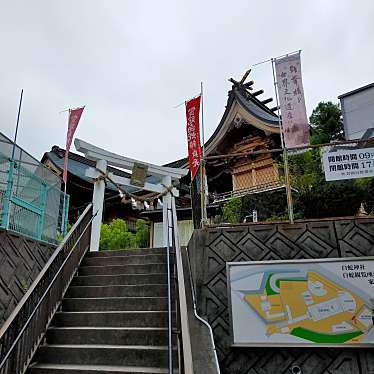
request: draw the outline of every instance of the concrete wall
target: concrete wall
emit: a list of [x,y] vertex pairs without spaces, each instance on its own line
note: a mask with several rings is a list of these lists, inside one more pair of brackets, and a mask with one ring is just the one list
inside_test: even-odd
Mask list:
[[195,231],[188,247],[194,280],[196,285],[199,311],[209,322],[213,328],[222,374],[273,374],[290,373],[290,368],[294,365],[300,365],[303,374],[374,374],[374,349],[282,348],[232,348],[231,343],[226,278],[225,262],[234,261],[342,257],[374,255],[374,219],[314,220],[297,222],[294,226],[286,223],[240,225],[227,227],[213,227]]
[[[182,246],[187,246],[190,239],[192,235],[194,229],[192,220],[178,220],[178,226],[180,237],[180,241]],[[152,247],[158,248],[159,247],[163,247],[164,244],[163,239],[163,222],[153,222],[152,239]]]
[[20,235],[2,230],[0,230],[0,327],[6,319],[11,313],[41,270],[54,251],[55,247],[43,244],[35,240],[26,238]]

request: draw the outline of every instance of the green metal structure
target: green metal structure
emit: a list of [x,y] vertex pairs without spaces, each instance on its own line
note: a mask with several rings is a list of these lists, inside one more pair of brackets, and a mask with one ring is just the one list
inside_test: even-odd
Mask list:
[[53,183],[54,179],[46,177],[46,173],[52,173],[41,164],[31,166],[25,161],[17,160],[13,160],[0,153],[0,228],[16,232],[34,239],[57,245],[61,237],[66,235],[67,228],[69,201],[69,196],[64,194],[61,190],[61,183]]

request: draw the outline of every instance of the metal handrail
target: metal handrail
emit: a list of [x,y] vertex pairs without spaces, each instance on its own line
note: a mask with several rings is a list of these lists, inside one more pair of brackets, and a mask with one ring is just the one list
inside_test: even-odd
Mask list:
[[[177,217],[175,200],[172,195],[170,203],[171,206],[166,210],[167,214],[168,240],[167,255],[169,259],[170,252],[169,248],[171,242],[174,250],[176,262],[176,275],[175,280],[177,284],[176,303],[180,313],[176,313],[176,317],[180,325],[181,330],[179,333],[182,337],[182,349],[179,356],[182,361],[178,365],[184,369],[179,371],[180,374],[194,374],[192,356],[192,352],[190,334],[188,323],[187,300],[185,285],[185,277],[183,267],[182,250],[180,242],[179,231],[177,225]],[[220,374],[220,370],[217,353],[212,330],[211,325],[197,313],[196,297],[196,293],[194,285],[188,251],[186,249],[187,266],[187,270],[191,286],[191,292],[194,316],[198,320],[208,328],[213,352],[216,369],[216,373]],[[172,373],[171,343],[170,326],[171,317],[170,310],[171,305],[169,300],[169,374]],[[169,266],[170,262],[168,258],[168,276],[170,273]],[[169,215],[171,212],[171,218]]]
[[91,225],[93,219],[92,204],[89,204],[74,226],[46,264],[30,288],[0,330],[0,374],[23,374],[26,370],[48,327],[55,313],[60,305],[64,295],[83,257],[89,248]]
[[172,329],[173,325],[172,316],[172,300],[171,285],[172,283],[171,274],[170,247],[173,245],[170,242],[170,230],[173,230],[172,220],[170,220],[170,209],[166,207],[165,212],[166,215],[165,220],[167,224],[167,230],[164,232],[167,232],[167,242],[166,240],[167,245],[166,249],[167,253],[167,288],[168,310],[168,374],[172,374],[173,370],[173,348]]
[[217,351],[215,344],[213,330],[211,326],[208,321],[207,321],[198,314],[197,309],[196,296],[196,292],[194,282],[192,275],[192,271],[191,267],[190,258],[187,247],[186,248],[186,255],[189,275],[191,287],[191,291],[193,307],[195,318],[205,325],[208,329],[212,347],[217,373],[218,374],[220,374],[220,369]]
[[182,341],[182,350],[180,353],[182,354],[183,362],[178,363],[183,367],[183,374],[193,374],[192,352],[188,318],[187,302],[185,285],[185,281],[179,233],[177,225],[177,215],[174,195],[170,199],[170,204],[172,228],[172,240],[175,251],[176,273],[177,288],[176,293],[178,297],[178,321],[180,324],[180,330]]

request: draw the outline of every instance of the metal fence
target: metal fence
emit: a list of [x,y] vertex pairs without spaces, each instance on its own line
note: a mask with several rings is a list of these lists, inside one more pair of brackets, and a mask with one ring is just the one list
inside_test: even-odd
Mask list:
[[[216,217],[211,217],[211,222],[216,223],[229,222],[233,223],[253,221],[274,221],[317,218],[339,217],[374,214],[374,178],[369,175],[374,175],[374,154],[370,150],[374,143],[374,139],[365,141],[347,142],[342,142],[291,149],[256,150],[252,152],[221,155],[207,156],[205,160],[206,173],[209,187],[207,204],[218,207],[219,212]],[[324,154],[334,160],[336,155],[348,154],[354,149],[361,154],[364,160],[351,160],[331,166],[333,171],[341,171],[341,180],[326,181],[324,166],[322,160]],[[361,161],[367,163],[361,165]]]
[[45,334],[47,328],[60,304],[69,285],[82,259],[89,248],[93,216],[92,205],[90,203],[76,223],[49,260],[11,315],[0,329],[0,374],[20,374],[25,373],[26,369]]
[[[0,227],[9,230],[14,231],[26,236],[53,244],[57,244],[66,233],[68,216],[69,196],[64,194],[61,190],[61,180],[43,165],[18,146],[14,146],[12,142],[0,133]],[[14,157],[12,158],[14,148]]]

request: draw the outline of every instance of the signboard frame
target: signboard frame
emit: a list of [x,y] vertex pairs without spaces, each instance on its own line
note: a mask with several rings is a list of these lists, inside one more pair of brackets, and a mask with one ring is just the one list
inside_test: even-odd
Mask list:
[[[250,265],[291,264],[320,263],[333,262],[374,261],[374,256],[364,256],[360,257],[329,258],[317,259],[301,259],[279,260],[257,261],[230,262],[226,262],[227,286],[228,303],[230,323],[230,333],[231,347],[284,347],[289,348],[296,347],[309,348],[313,347],[316,348],[320,347],[339,348],[374,348],[374,343],[366,343],[344,344],[334,344],[326,343],[328,344],[308,343],[286,343],[282,342],[264,343],[257,342],[235,343],[234,338],[234,333],[232,309],[231,288],[230,271],[230,267]],[[373,299],[374,301],[374,294]]]
[[[338,148],[334,151],[324,152],[321,156],[321,160],[326,181],[334,181],[347,180],[371,177],[374,177],[374,147],[369,147],[365,148],[360,148],[344,149]],[[329,168],[333,168],[336,170],[329,170]]]
[[131,176],[131,182],[130,180],[131,185],[139,187],[144,187],[148,171],[148,165],[142,163],[136,162],[134,162],[134,163]]

